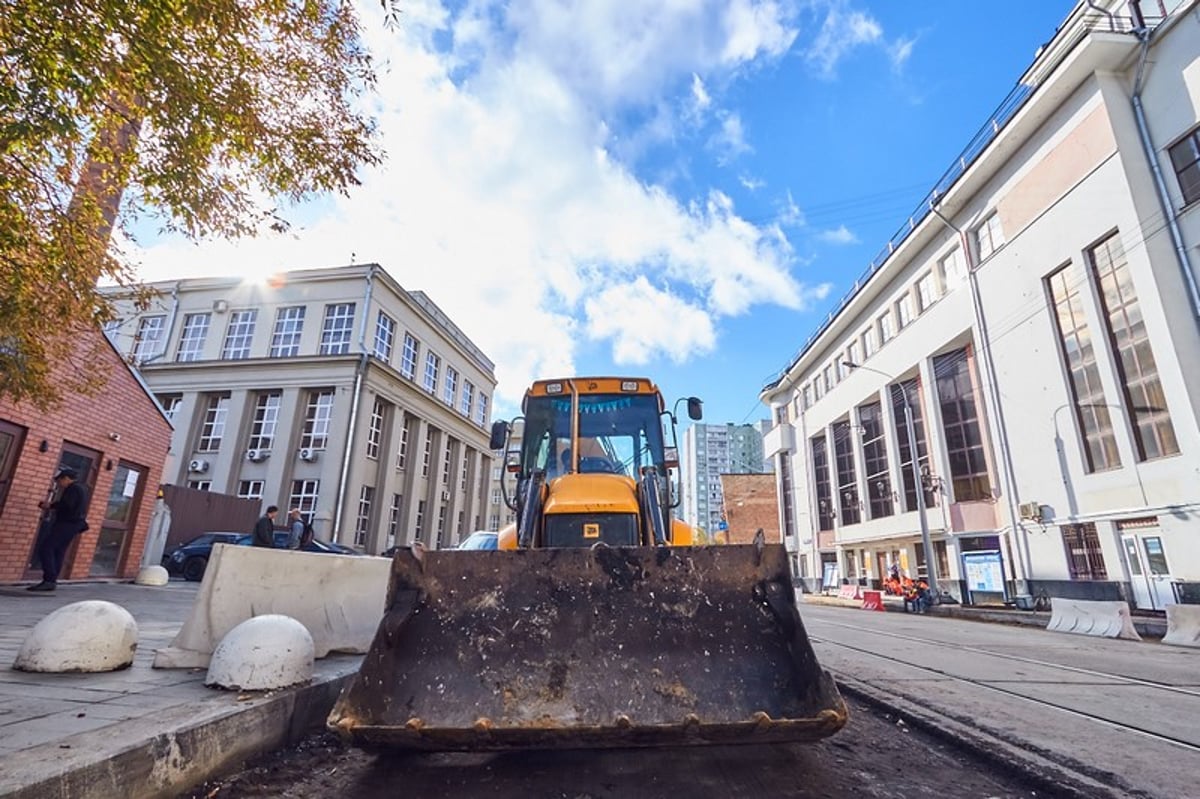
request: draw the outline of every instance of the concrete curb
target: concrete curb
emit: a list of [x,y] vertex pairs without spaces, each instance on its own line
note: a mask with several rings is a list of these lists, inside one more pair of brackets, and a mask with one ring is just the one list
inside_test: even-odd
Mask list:
[[295,743],[325,720],[343,685],[358,668],[358,663],[315,677],[311,684],[278,692],[262,694],[244,702],[230,703],[196,702],[138,719],[121,722],[118,735],[102,729],[6,755],[0,767],[0,797],[19,799],[105,799],[118,796],[130,799],[154,799],[174,797],[218,774],[225,773],[246,760]]

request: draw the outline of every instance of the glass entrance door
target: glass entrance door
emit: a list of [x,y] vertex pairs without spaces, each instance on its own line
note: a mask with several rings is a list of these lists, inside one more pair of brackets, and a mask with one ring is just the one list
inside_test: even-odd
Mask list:
[[1124,535],[1122,539],[1124,554],[1133,594],[1135,607],[1143,609],[1153,609],[1153,602],[1149,581],[1139,551],[1138,541],[1136,535]]
[[144,468],[121,462],[116,469],[90,570],[91,576],[114,576],[118,574],[130,533],[136,520],[141,498],[145,472]]
[[1143,609],[1164,610],[1167,604],[1175,602],[1170,571],[1162,538],[1157,528],[1148,528],[1143,532],[1121,536],[1136,606]]

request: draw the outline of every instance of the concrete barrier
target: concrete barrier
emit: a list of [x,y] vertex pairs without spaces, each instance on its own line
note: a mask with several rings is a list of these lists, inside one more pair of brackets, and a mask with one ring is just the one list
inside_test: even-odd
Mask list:
[[138,629],[135,618],[123,607],[109,601],[87,600],[66,605],[52,612],[37,623],[21,644],[13,668],[20,671],[56,673],[80,672],[85,673],[113,671],[126,668],[132,664],[137,647]]
[[1121,601],[1093,601],[1051,597],[1051,617],[1046,629],[1053,631],[1141,641],[1141,639],[1134,627],[1128,603]]
[[853,585],[842,585],[839,590],[838,596],[842,599],[855,600],[862,598],[861,591],[861,586],[855,584]]
[[1177,646],[1200,648],[1200,605],[1188,605],[1172,604],[1166,606],[1167,632],[1161,643]]
[[154,668],[207,668],[213,652],[220,640],[242,621],[268,614],[283,614],[304,624],[313,638],[315,657],[320,658],[332,652],[366,653],[383,614],[391,561],[380,557],[339,555],[219,544],[214,547],[191,613],[169,647],[156,651]]
[[885,610],[882,598],[882,592],[869,590],[862,592],[862,609],[866,610],[883,611]]

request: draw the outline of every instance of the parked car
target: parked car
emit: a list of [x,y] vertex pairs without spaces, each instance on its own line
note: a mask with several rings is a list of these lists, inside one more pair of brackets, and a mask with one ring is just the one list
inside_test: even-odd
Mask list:
[[240,542],[241,538],[246,537],[244,533],[236,532],[206,532],[164,554],[162,565],[171,574],[181,576],[190,581],[198,581],[202,579],[213,545],[217,543],[235,544]]
[[457,548],[461,550],[496,550],[498,543],[498,533],[486,531],[475,531],[460,543]]
[[[198,581],[202,579],[214,544],[222,543],[246,546],[252,545],[253,534],[226,532],[204,533],[163,557],[162,565],[167,568],[169,573],[181,575],[188,581]],[[329,542],[314,538],[302,551],[331,554],[358,555],[364,554],[353,548],[336,542]],[[274,534],[275,548],[287,549],[289,535],[286,530],[276,530]]]

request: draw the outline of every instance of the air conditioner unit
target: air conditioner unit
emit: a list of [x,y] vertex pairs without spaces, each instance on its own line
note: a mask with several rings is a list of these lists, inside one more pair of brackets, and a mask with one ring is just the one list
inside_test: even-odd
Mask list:
[[208,471],[209,465],[208,461],[201,459],[195,459],[190,461],[189,466],[189,472],[205,473]]
[[442,490],[441,497],[442,501],[449,501],[450,497],[450,492],[447,490]]
[[269,451],[258,449],[248,449],[245,456],[248,461],[255,462],[260,462],[266,459],[269,455]]
[[299,449],[299,456],[301,460],[311,462],[316,460],[318,450],[308,447]]
[[213,302],[213,308],[214,312],[221,314],[227,312],[228,308],[228,301],[221,299],[223,300],[217,300]]
[[1042,506],[1037,502],[1020,503],[1019,510],[1019,514],[1022,519],[1028,520],[1041,521],[1042,517]]

